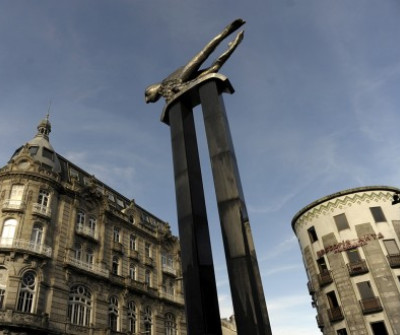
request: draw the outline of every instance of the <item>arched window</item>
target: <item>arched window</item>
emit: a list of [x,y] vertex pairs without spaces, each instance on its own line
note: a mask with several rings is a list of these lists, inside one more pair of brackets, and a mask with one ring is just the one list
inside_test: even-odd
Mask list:
[[8,219],[4,221],[1,238],[0,243],[3,246],[12,246],[18,222],[16,219]]
[[143,318],[144,316],[143,322],[144,320],[144,330],[145,334],[149,334],[150,335],[152,334],[152,312],[150,307],[148,306],[144,309]]
[[112,261],[112,273],[118,275],[119,273],[119,257],[117,256],[113,256]]
[[77,214],[77,229],[79,230],[83,230],[85,219],[85,213],[82,211],[78,211]]
[[36,274],[32,271],[28,271],[23,275],[19,293],[18,303],[17,306],[17,310],[22,312],[29,313],[33,313],[33,302],[35,293],[36,285]]
[[49,204],[50,197],[50,193],[47,191],[42,189],[39,191],[38,200],[38,204],[44,207],[47,207]]
[[128,322],[129,332],[134,333],[136,333],[137,325],[137,319],[136,306],[134,302],[132,301],[128,303]]
[[135,250],[137,249],[136,240],[136,236],[132,234],[130,236],[130,250]]
[[6,268],[0,267],[0,309],[2,309],[4,304],[5,295],[7,286],[8,272]]
[[136,280],[136,268],[135,264],[131,263],[130,265],[129,272],[130,279],[135,280]]
[[109,301],[109,308],[108,312],[109,322],[109,328],[113,331],[119,331],[119,314],[118,299],[114,296],[112,296]]
[[164,325],[165,323],[165,335],[175,335],[177,334],[176,327],[176,323],[175,316],[171,313],[166,313],[165,316]]
[[68,318],[69,322],[76,325],[85,326],[89,326],[90,322],[90,318],[92,306],[91,295],[90,291],[85,287],[81,285],[76,285],[71,288],[69,295],[68,308]]
[[40,248],[40,247],[42,243],[43,232],[43,228],[41,224],[39,223],[35,223],[32,230],[31,239],[30,241],[33,248]]
[[113,240],[115,243],[119,243],[120,241],[120,229],[118,227],[114,227],[113,232]]

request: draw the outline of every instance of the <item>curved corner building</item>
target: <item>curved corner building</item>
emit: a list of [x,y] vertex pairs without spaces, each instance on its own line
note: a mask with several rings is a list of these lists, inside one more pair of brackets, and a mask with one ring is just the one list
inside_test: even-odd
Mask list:
[[324,335],[370,335],[400,334],[400,205],[392,205],[393,195],[400,192],[398,188],[382,186],[373,186],[345,190],[317,200],[299,211],[292,220],[292,227],[299,241],[308,278],[308,286],[313,305],[317,311],[317,324]]

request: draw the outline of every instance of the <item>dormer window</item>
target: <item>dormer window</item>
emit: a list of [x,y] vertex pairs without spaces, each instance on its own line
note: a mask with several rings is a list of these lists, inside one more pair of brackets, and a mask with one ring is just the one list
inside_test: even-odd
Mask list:
[[49,159],[53,161],[54,159],[54,152],[44,147],[43,146],[42,155],[42,156]]
[[29,146],[29,151],[32,156],[35,156],[37,154],[38,150],[39,147],[37,146],[31,146],[30,148]]

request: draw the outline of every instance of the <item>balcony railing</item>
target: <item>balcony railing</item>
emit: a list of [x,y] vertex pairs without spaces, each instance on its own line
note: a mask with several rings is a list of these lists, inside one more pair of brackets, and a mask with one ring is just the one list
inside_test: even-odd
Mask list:
[[142,282],[132,279],[128,277],[129,278],[126,278],[127,285],[132,287],[136,289],[142,291],[140,292],[145,292],[150,294],[154,296],[157,296],[157,289],[152,287],[148,284],[144,282]]
[[83,226],[78,226],[80,225],[76,226],[76,231],[77,233],[85,236],[90,237],[96,240],[98,240],[98,235],[96,230],[89,228],[91,227]]
[[44,215],[42,216],[50,217],[51,215],[51,208],[38,203],[34,203],[32,206],[32,212],[35,214]]
[[86,271],[92,273],[96,274],[100,276],[108,278],[109,276],[109,270],[102,268],[101,266],[85,262],[75,258],[73,256],[69,255],[68,255],[66,259],[66,263],[75,267]]
[[387,255],[388,261],[391,267],[394,268],[399,268],[400,266],[400,254],[389,254],[391,255]]
[[175,303],[184,304],[184,299],[182,295],[180,295],[168,293],[164,291],[160,291],[159,294],[160,298],[167,299],[167,300],[175,302]]
[[141,259],[140,258],[140,255],[138,251],[136,250],[129,250],[129,257],[133,258],[137,260]]
[[323,270],[318,276],[318,280],[321,287],[322,286],[329,284],[333,282],[333,279],[331,275],[331,271],[327,270]]
[[162,271],[166,273],[171,275],[176,276],[177,272],[177,270],[172,267],[165,264],[162,264]]
[[3,201],[2,205],[2,209],[3,211],[8,210],[20,210],[24,209],[25,205],[24,201],[20,200],[6,199],[8,200]]
[[17,240],[9,238],[1,238],[0,241],[0,248],[2,248],[17,249],[42,255],[49,257],[51,257],[52,253],[52,248],[43,244],[39,243],[35,243],[30,241],[19,239]]
[[372,298],[363,299],[359,301],[363,312],[364,314],[375,313],[379,312],[383,310],[382,306],[378,297],[370,297]]
[[329,319],[331,322],[335,322],[340,321],[344,319],[344,315],[343,314],[340,306],[338,306],[330,309],[328,309],[328,313]]
[[364,274],[369,272],[367,265],[365,260],[361,260],[357,262],[352,262],[347,264],[348,269],[350,276],[354,276]]
[[112,249],[117,252],[122,253],[124,252],[124,247],[122,243],[118,242],[116,242],[114,241],[112,245]]
[[150,266],[154,266],[154,261],[151,257],[145,256],[143,262],[144,260],[144,264]]

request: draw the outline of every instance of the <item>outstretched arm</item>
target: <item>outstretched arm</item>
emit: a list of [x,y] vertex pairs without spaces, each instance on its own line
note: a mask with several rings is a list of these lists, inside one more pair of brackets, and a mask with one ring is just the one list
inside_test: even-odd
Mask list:
[[[245,24],[245,21],[241,19],[237,19],[225,27],[223,31],[212,39],[200,52],[191,59],[187,65],[183,68],[182,73],[182,81],[184,82],[188,80],[193,79],[192,77],[199,69],[204,62],[216,48],[221,42],[225,38],[244,24]],[[229,50],[218,58],[219,60],[222,56],[223,60],[222,65],[234,50],[240,42],[239,40],[234,47],[229,49]],[[237,37],[235,41],[239,38]],[[228,54],[225,56],[223,55]]]

